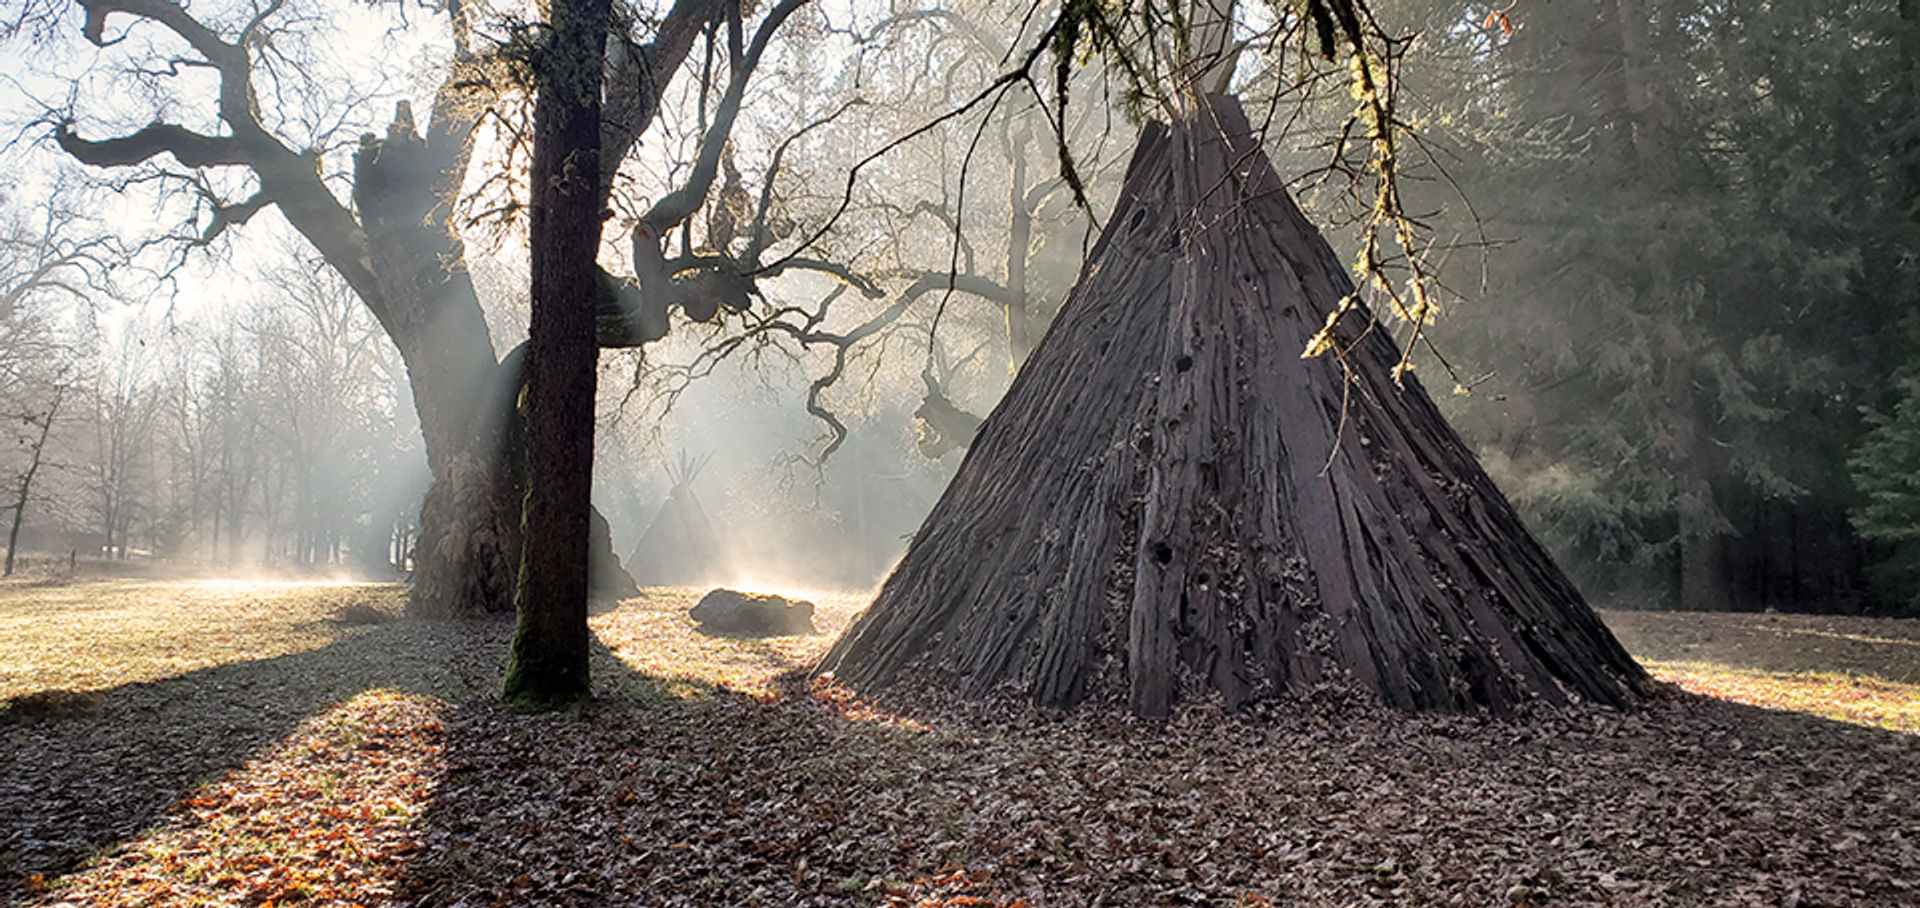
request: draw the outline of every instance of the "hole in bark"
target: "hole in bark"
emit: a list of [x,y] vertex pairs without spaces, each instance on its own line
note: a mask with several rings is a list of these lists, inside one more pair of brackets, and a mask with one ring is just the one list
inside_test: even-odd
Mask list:
[[1137,450],[1144,456],[1151,456],[1154,449],[1154,443],[1151,435],[1142,435],[1137,442]]
[[1146,212],[1144,208],[1136,210],[1136,211],[1130,220],[1128,230],[1131,232],[1137,230],[1145,218]]
[[1193,364],[1193,358],[1188,355],[1181,355],[1175,359],[1175,367],[1178,372],[1184,373],[1190,370]]
[[1198,589],[1204,592],[1207,590],[1211,579],[1209,574],[1205,573],[1201,573],[1196,576],[1196,582]]
[[1156,563],[1161,565],[1165,565],[1171,562],[1173,555],[1171,547],[1167,544],[1163,542],[1161,543],[1155,543],[1152,548],[1152,555]]

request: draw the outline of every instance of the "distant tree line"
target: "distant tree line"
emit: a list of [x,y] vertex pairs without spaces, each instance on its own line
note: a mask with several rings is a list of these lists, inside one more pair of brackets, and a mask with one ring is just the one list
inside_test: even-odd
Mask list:
[[[108,286],[26,287],[0,324],[0,374],[7,382],[0,449],[0,506],[13,549],[92,559],[160,558],[215,566],[332,565],[390,570],[405,565],[426,475],[397,357],[370,317],[332,276],[291,255],[249,291],[279,298],[272,307],[241,299],[143,308],[117,302]],[[15,258],[0,264],[18,287],[25,270],[16,250],[69,240],[35,235],[39,222],[16,209],[8,222]]]
[[1435,324],[1432,334],[1472,394],[1453,397],[1448,413],[1526,514],[1602,602],[1639,607],[1911,612],[1920,601],[1920,398],[1920,4],[1905,0],[1802,4],[1681,0],[1575,0],[1571,3],[1467,6],[1411,0],[1382,13],[1420,32],[1407,72],[1433,159],[1423,170],[1435,236],[1447,243],[1445,279],[1467,299]]

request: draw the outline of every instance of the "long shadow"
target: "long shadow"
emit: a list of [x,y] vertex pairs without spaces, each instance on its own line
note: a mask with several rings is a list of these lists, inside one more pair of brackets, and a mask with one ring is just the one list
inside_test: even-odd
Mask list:
[[[469,700],[446,719],[447,771],[417,822],[421,846],[407,872],[402,897],[407,904],[616,905],[798,904],[794,892],[828,893],[829,904],[871,904],[883,894],[868,887],[904,865],[892,839],[861,830],[859,805],[844,798],[846,780],[878,771],[904,786],[911,783],[894,768],[912,763],[933,734],[855,720],[808,696],[805,668],[767,644],[739,637],[754,662],[778,673],[779,696],[771,701],[717,685],[639,672],[596,638],[593,644],[594,699],[568,712],[515,715],[494,699]],[[760,810],[771,797],[787,804],[777,818]],[[832,852],[832,860],[815,855],[811,870],[800,858],[817,848]],[[930,859],[904,864],[930,875],[938,868]],[[962,807],[954,802],[945,825],[958,826]]]
[[186,794],[232,770],[288,735],[302,721],[366,690],[382,687],[462,701],[496,683],[508,625],[398,620],[362,629],[343,629],[344,638],[316,650],[195,670],[178,676],[105,690],[79,715],[0,722],[0,890],[0,903],[8,902],[31,874],[55,876],[149,828]]
[[[432,696],[462,704],[461,714],[490,713],[505,660],[512,622],[437,622],[400,619],[370,627],[342,628],[343,638],[314,650],[193,670],[176,676],[87,693],[83,708],[47,718],[0,717],[0,906],[27,898],[29,877],[55,878],[145,833],[194,790],[233,771],[280,742],[305,721],[368,690],[381,689]],[[686,696],[738,698],[720,689],[637,673],[595,639],[596,684],[604,696],[640,703],[674,701]],[[780,671],[796,667],[766,644],[749,644],[758,663]],[[596,615],[614,607],[597,602]]]
[[[392,901],[403,904],[874,905],[913,887],[973,885],[945,870],[993,868],[995,893],[1046,903],[1154,904],[1173,873],[1203,901],[1232,904],[1241,892],[1294,902],[1301,893],[1265,883],[1279,852],[1342,904],[1369,900],[1382,873],[1339,870],[1352,860],[1314,864],[1316,836],[1357,828],[1390,807],[1411,816],[1444,802],[1365,866],[1425,867],[1444,888],[1403,892],[1403,904],[1463,893],[1471,904],[1501,904],[1514,881],[1491,871],[1516,859],[1473,852],[1493,832],[1524,823],[1572,824],[1617,874],[1695,889],[1670,895],[1706,901],[1772,884],[1771,851],[1813,860],[1822,838],[1848,842],[1845,869],[1803,879],[1805,903],[1899,903],[1906,893],[1867,871],[1900,865],[1899,832],[1920,825],[1920,807],[1898,794],[1920,787],[1920,738],[1678,694],[1640,714],[1526,724],[1371,715],[1331,722],[1283,715],[1271,729],[1250,721],[1165,726],[988,710],[962,724],[923,716],[930,728],[856,719],[810,696],[791,675],[779,701],[637,671],[595,641],[596,698],[569,712],[529,716],[506,711],[494,696],[510,626],[393,622],[305,653],[212,668],[110,691],[99,715],[0,727],[0,797],[15,810],[0,818],[10,886],[26,873],[55,873],[148,828],[185,794],[287,736],[302,720],[372,687],[444,697],[444,768],[413,828],[416,844]],[[1232,785],[1243,770],[1256,782],[1193,812],[1188,779],[1215,773]],[[1558,826],[1544,826],[1533,840],[1548,861]],[[73,757],[23,764],[21,752]],[[1573,886],[1541,877],[1528,887]]]
[[[1898,831],[1920,822],[1920,805],[1881,796],[1920,784],[1920,738],[1676,693],[1639,714],[1596,713],[1524,723],[1369,714],[1352,723],[1283,716],[1277,728],[1224,719],[1217,730],[1021,711],[919,716],[926,724],[860,719],[807,694],[805,679],[790,671],[777,701],[650,676],[596,646],[597,698],[571,713],[514,716],[490,701],[470,700],[447,720],[448,770],[417,822],[420,847],[407,870],[403,899],[417,905],[877,905],[902,896],[930,905],[973,894],[1043,904],[1164,904],[1177,889],[1207,903],[1234,903],[1249,892],[1285,903],[1303,893],[1261,888],[1272,834],[1298,842],[1369,824],[1382,808],[1431,812],[1420,829],[1397,828],[1400,867],[1428,864],[1443,888],[1402,893],[1403,904],[1466,895],[1469,903],[1503,905],[1514,882],[1499,875],[1516,858],[1499,842],[1449,858],[1454,841],[1482,841],[1519,823],[1583,823],[1610,867],[1707,900],[1774,884],[1766,851],[1849,830],[1857,872],[1804,881],[1806,900],[1905,897],[1877,868],[1899,867]],[[1184,816],[1183,780],[1265,764],[1244,790]],[[1322,876],[1335,904],[1368,901],[1378,881],[1331,861]],[[1201,891],[1195,877],[1165,880],[1207,861],[1222,874]],[[1527,885],[1573,897],[1575,883],[1542,877]],[[1550,834],[1522,839],[1549,854],[1565,848]],[[955,869],[994,871],[978,889]],[[1400,781],[1377,805],[1384,778]]]

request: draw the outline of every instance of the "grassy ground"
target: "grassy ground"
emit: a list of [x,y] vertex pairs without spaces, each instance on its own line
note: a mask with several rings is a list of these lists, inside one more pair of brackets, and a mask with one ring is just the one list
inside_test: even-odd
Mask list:
[[1633,715],[1589,711],[1518,722],[1394,714],[1356,703],[1313,703],[1236,717],[1196,707],[1161,725],[1106,715],[1048,715],[1006,707],[864,702],[783,674],[812,661],[861,605],[855,597],[817,597],[822,635],[758,640],[702,637],[683,616],[697,592],[661,589],[594,615],[597,698],[571,714],[520,717],[493,700],[509,627],[398,621],[395,587],[146,582],[0,588],[0,903],[57,904],[1222,905],[1840,905],[1920,903],[1920,768],[1913,624],[1773,616],[1608,614],[1625,643],[1661,676],[1705,697],[1677,694]]
[[1805,713],[1841,721],[1920,735],[1920,620],[1767,614],[1638,612],[1604,612],[1604,617],[1625,646],[1656,675],[1694,693],[1768,708]]
[[44,586],[26,585],[0,586],[0,700],[52,688],[94,690],[173,677],[199,669],[317,649],[341,638],[350,627],[341,614],[348,605],[362,604],[396,615],[404,598],[400,588],[390,585],[234,582],[217,580],[204,582],[113,581]]

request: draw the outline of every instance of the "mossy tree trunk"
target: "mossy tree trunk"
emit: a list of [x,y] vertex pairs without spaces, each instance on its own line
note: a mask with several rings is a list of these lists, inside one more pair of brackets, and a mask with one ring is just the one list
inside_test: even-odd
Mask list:
[[561,705],[589,694],[588,627],[590,504],[597,344],[595,336],[595,264],[601,233],[603,198],[600,175],[600,97],[609,0],[555,0],[549,5],[549,39],[535,60],[539,83],[534,114],[534,148],[531,165],[531,318],[527,360],[528,474],[518,616],[504,689],[508,701],[535,707]]
[[432,478],[421,507],[421,535],[414,549],[414,580],[409,609],[427,617],[468,617],[511,611],[518,542],[517,504],[503,480],[505,445],[516,378],[501,368],[477,294],[464,267],[464,246],[447,219],[439,186],[464,161],[465,129],[450,133],[438,123],[424,136],[416,132],[410,115],[402,114],[381,141],[364,140],[356,161],[355,197],[365,235],[369,276],[389,310],[383,324],[406,364]]

